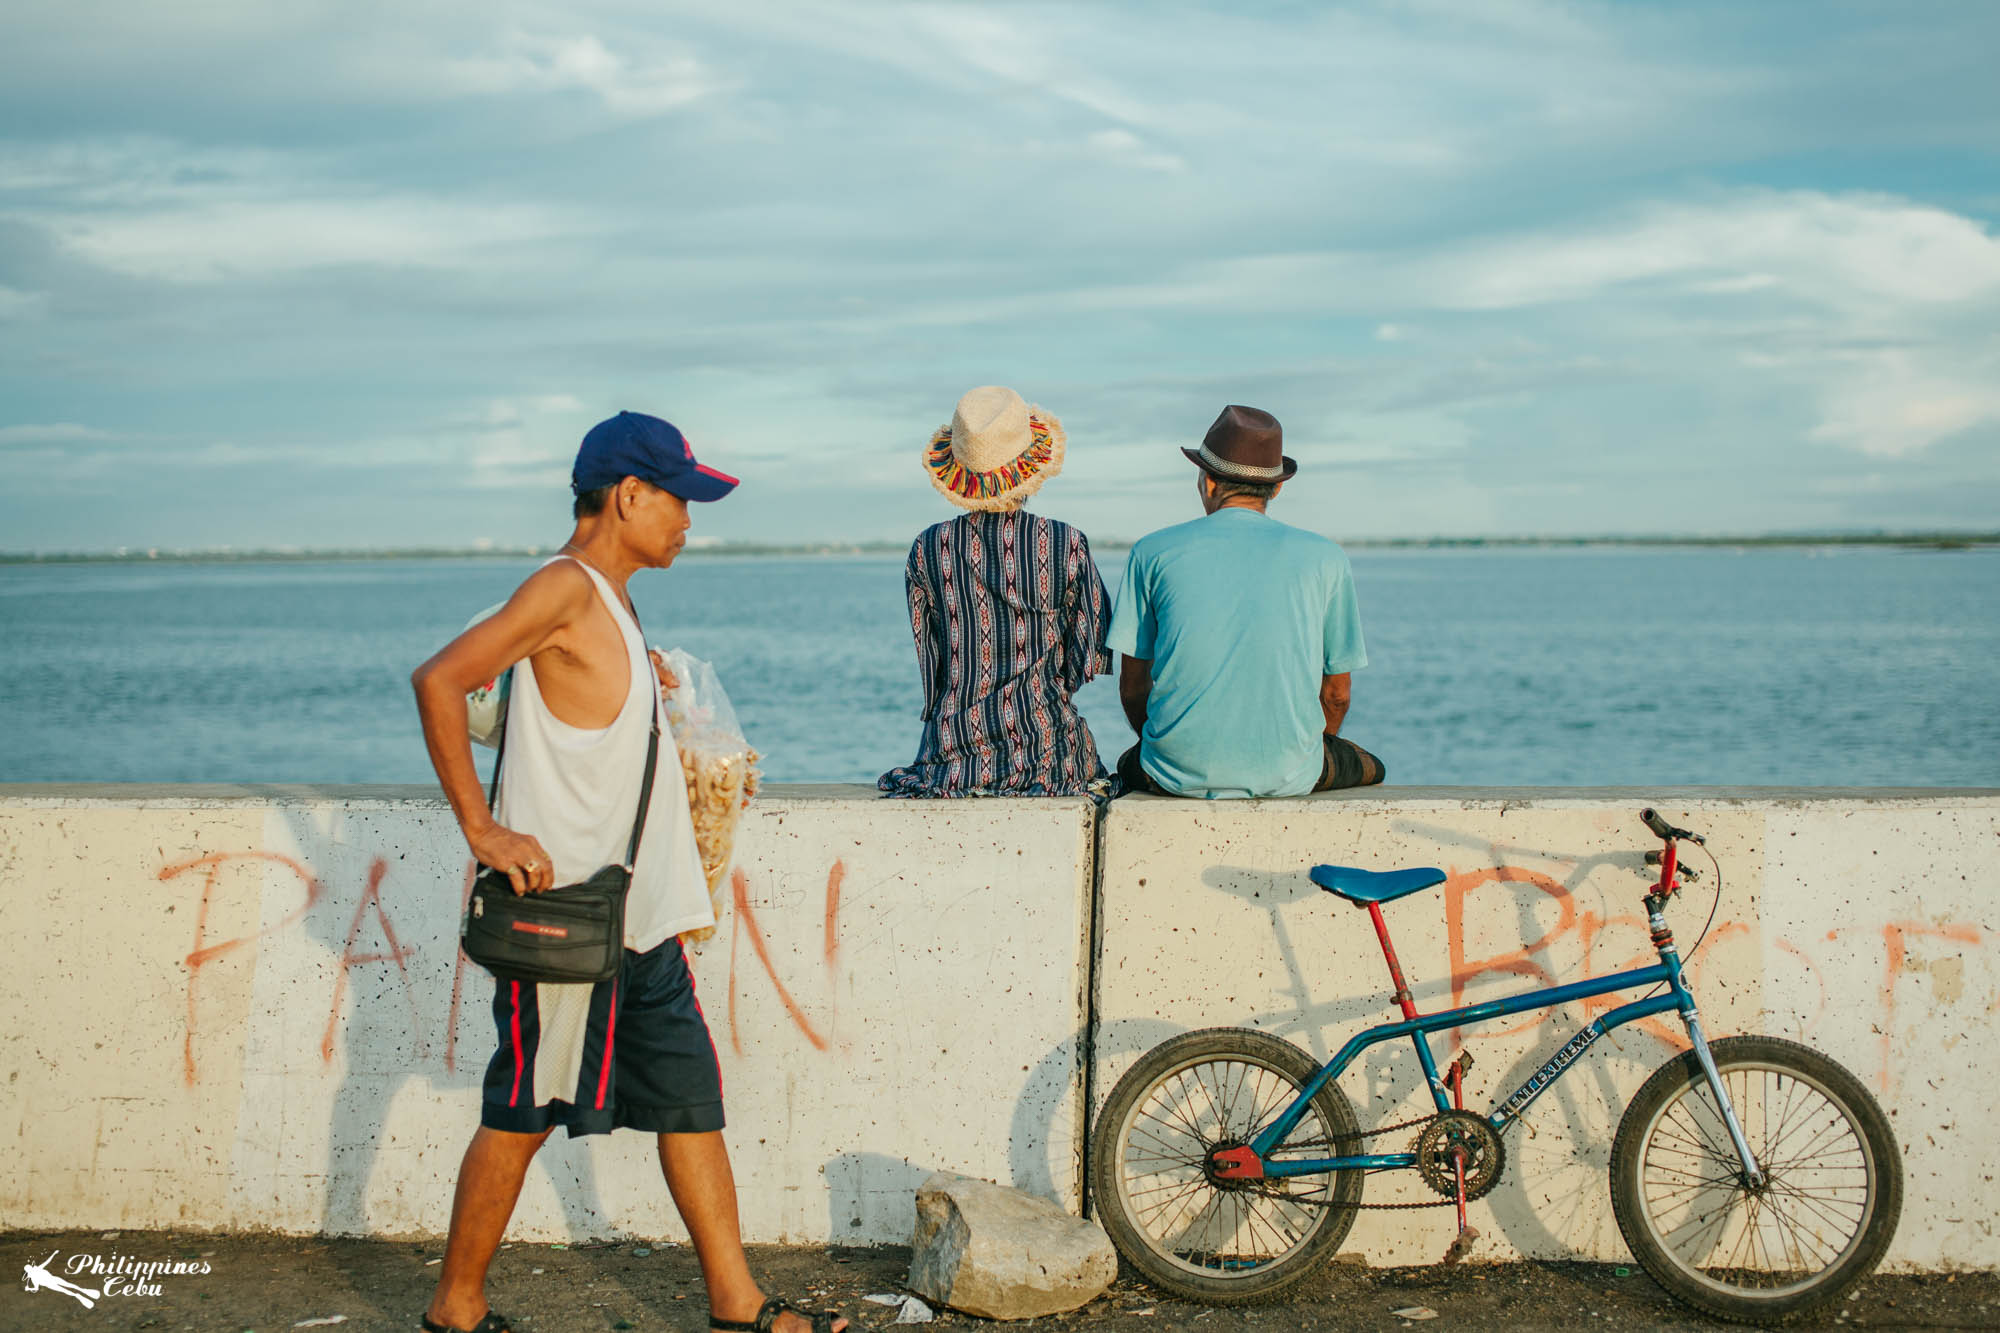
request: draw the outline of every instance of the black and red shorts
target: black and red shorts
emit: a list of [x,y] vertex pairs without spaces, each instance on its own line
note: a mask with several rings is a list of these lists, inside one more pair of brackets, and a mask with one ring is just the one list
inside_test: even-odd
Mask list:
[[536,1134],[562,1125],[572,1137],[625,1128],[657,1133],[698,1133],[720,1130],[724,1124],[719,1063],[679,939],[670,939],[644,954],[626,950],[619,975],[594,985],[557,985],[497,980],[493,1008],[499,1042],[484,1081],[481,1123],[491,1129]]

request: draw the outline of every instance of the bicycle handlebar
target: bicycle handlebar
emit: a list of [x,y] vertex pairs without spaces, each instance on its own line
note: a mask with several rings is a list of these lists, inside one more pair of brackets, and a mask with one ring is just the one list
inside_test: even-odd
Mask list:
[[1641,819],[1655,835],[1666,841],[1687,840],[1702,845],[1705,841],[1700,835],[1688,830],[1677,828],[1669,824],[1650,807],[1641,811]]

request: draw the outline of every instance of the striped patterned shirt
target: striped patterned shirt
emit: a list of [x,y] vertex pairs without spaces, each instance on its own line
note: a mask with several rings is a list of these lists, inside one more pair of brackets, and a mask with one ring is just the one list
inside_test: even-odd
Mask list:
[[1075,795],[1105,775],[1092,735],[1070,697],[1083,683],[1111,667],[1104,640],[1111,614],[1111,601],[1081,531],[1045,517],[1019,512],[972,512],[926,529],[912,545],[906,568],[906,590],[924,694],[923,727],[916,760],[881,776],[877,787],[895,796]]

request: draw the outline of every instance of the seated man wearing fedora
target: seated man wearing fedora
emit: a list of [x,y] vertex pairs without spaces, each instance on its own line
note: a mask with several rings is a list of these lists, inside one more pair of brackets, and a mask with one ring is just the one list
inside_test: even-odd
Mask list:
[[1107,640],[1121,654],[1120,701],[1140,739],[1116,765],[1126,791],[1212,799],[1281,796],[1381,783],[1385,768],[1376,756],[1338,735],[1351,699],[1350,672],[1367,664],[1351,570],[1343,550],[1328,539],[1268,518],[1265,508],[1298,467],[1282,450],[1282,427],[1272,415],[1251,407],[1227,406],[1209,430],[1200,450],[1181,450],[1196,465],[1204,517],[1141,538],[1130,553]]

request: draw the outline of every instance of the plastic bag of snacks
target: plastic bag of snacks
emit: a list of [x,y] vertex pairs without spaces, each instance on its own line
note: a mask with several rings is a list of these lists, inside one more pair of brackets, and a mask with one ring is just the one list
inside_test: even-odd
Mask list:
[[[468,729],[470,737],[475,743],[491,748],[497,747],[504,729],[510,695],[512,669],[511,665],[496,676],[467,695]],[[466,630],[490,617],[504,607],[505,603],[499,603],[484,610],[467,622]]]
[[[661,653],[679,684],[665,696],[666,712],[686,780],[691,817],[715,915],[720,921],[726,900],[724,887],[732,859],[735,834],[742,811],[757,792],[760,776],[757,764],[760,756],[748,743],[712,665],[678,649]],[[713,926],[686,933],[682,941],[698,945],[715,935]]]

